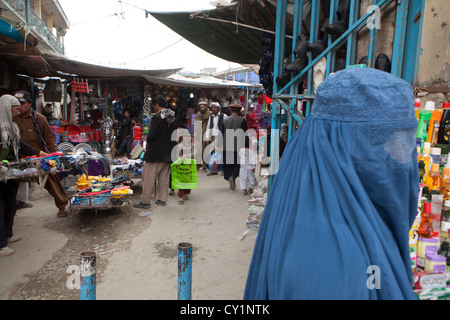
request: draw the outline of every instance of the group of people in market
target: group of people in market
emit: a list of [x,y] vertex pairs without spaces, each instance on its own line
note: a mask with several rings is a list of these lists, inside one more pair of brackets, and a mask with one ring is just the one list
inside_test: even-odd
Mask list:
[[[207,100],[199,100],[198,105],[198,111],[194,120],[194,142],[198,147],[192,152],[191,135],[182,135],[177,130],[176,141],[172,138],[174,131],[178,129],[186,129],[185,117],[177,117],[176,113],[168,107],[166,100],[160,95],[151,100],[155,113],[151,120],[149,133],[147,137],[147,149],[143,158],[145,163],[142,173],[142,193],[139,201],[133,207],[146,209],[151,207],[150,200],[155,195],[155,204],[165,206],[169,195],[175,194],[171,184],[171,164],[174,160],[173,152],[178,144],[186,146],[175,152],[177,157],[195,159],[201,159],[201,163],[198,163],[198,168],[209,176],[217,175],[217,170],[209,170],[205,155],[205,149],[211,150],[211,153],[223,153],[223,178],[228,181],[231,189],[236,190],[236,178],[240,178],[240,187],[244,195],[251,193],[253,188],[256,184],[254,173],[256,165],[256,152],[252,150],[250,140],[246,136],[244,147],[238,148],[241,144],[236,141],[227,144],[225,131],[229,130],[234,131],[240,129],[245,133],[247,129],[245,118],[241,113],[242,105],[234,104],[229,106],[230,114],[223,113],[219,102],[212,102],[209,107]],[[183,204],[192,190],[182,189],[177,192],[179,204]],[[197,158],[196,152],[202,152]]]
[[[412,287],[412,274],[409,247],[409,232],[417,213],[419,175],[415,140],[417,121],[414,110],[414,93],[410,84],[394,75],[375,69],[351,68],[332,74],[319,86],[312,111],[287,145],[278,171],[274,178],[256,241],[245,288],[244,299],[417,299]],[[21,155],[45,155],[53,151],[52,141],[47,141],[48,124],[27,105],[31,100],[26,92],[0,96],[0,161],[17,161]],[[152,117],[142,178],[143,191],[137,208],[150,208],[150,199],[156,190],[156,204],[165,206],[169,190],[171,156],[174,146],[182,140],[172,141],[172,134],[179,125],[175,112],[167,107],[167,102],[161,95],[151,101],[156,114]],[[226,117],[219,112],[217,104],[212,104],[210,113],[206,102],[200,101],[197,121],[201,122],[202,135],[212,128],[210,144],[220,137],[226,140],[225,130],[248,129],[239,105],[230,105],[231,114]],[[13,223],[16,210],[16,187],[13,179],[0,183],[0,257],[15,253],[8,245],[21,239],[13,234]],[[233,189],[242,168],[237,159],[247,152],[227,147],[234,144],[223,141],[224,177]],[[62,217],[67,198],[49,181],[48,186]],[[181,190],[181,199],[186,200],[190,190]],[[209,145],[201,140],[203,152]],[[202,162],[202,171],[206,172],[206,162]]]
[[[32,98],[30,93],[26,91],[17,91],[13,95],[7,94],[0,96],[0,160],[2,163],[7,162],[14,162],[26,156],[45,156],[57,151],[54,135],[51,131],[49,124],[45,116],[35,111],[32,107]],[[13,254],[15,250],[9,247],[8,244],[19,241],[20,237],[13,234],[13,228],[14,218],[19,205],[24,206],[23,203],[19,203],[16,196],[19,188],[19,183],[15,180],[0,181],[0,256],[5,256]],[[54,173],[50,173],[45,183],[44,187],[54,199],[56,207],[58,208],[57,217],[67,217],[66,209],[69,200],[58,176]],[[29,208],[33,204],[24,204]]]
[[120,139],[118,147],[114,154],[117,156],[125,155],[129,158],[133,148],[133,139],[134,141],[133,133],[133,129],[135,125],[139,125],[138,117],[132,116],[129,110],[124,110],[123,118],[119,121],[118,119],[114,120],[114,126],[119,129],[120,127],[120,135],[121,139]]

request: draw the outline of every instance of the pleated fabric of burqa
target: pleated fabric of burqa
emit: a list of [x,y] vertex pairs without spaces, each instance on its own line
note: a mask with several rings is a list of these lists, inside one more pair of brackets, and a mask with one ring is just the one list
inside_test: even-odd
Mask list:
[[409,232],[417,213],[419,182],[416,142],[417,119],[415,115],[413,89],[407,82],[389,73],[369,68],[351,68],[330,75],[318,88],[311,112],[286,147],[270,191],[257,237],[243,299],[326,299],[416,299],[412,286],[412,274],[409,250]]

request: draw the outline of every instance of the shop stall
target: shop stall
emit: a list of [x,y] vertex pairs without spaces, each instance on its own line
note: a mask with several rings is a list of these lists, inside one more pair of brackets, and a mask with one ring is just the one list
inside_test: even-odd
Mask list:
[[84,174],[78,179],[76,189],[77,187],[77,191],[71,198],[69,204],[69,221],[72,221],[74,214],[82,210],[95,209],[97,214],[97,210],[118,209],[126,213],[128,217],[131,210],[131,199],[133,192],[130,186],[134,183],[125,175],[114,178],[110,178],[98,176],[91,176]]

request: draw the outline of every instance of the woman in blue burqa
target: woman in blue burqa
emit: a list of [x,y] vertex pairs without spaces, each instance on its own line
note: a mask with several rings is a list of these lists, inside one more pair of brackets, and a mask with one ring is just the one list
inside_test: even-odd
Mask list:
[[374,69],[352,68],[332,74],[319,86],[311,112],[287,145],[268,197],[249,270],[244,299],[415,299],[412,283],[408,235],[417,211],[419,184],[419,177],[415,139],[417,127],[412,87],[405,81],[391,74]]

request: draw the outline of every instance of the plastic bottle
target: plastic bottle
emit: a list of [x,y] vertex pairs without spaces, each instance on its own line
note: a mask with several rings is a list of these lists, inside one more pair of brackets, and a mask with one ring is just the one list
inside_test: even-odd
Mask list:
[[[432,224],[433,233],[432,231],[432,237],[439,237],[440,232],[441,228],[441,221],[443,205],[444,201],[443,199],[443,195],[439,194],[439,192],[436,194],[432,194],[431,208]],[[434,192],[433,190],[432,193]]]
[[440,122],[442,118],[443,113],[443,109],[436,109],[435,110],[433,106],[429,107],[434,109],[432,112],[429,123],[428,128],[427,142],[430,142],[432,146],[438,143],[438,134],[440,126]]
[[[420,145],[419,144],[416,148],[417,154],[417,159],[419,163],[422,162],[423,162],[423,158],[422,149]],[[420,140],[419,138],[418,140]]]
[[441,154],[441,148],[430,148],[430,154],[432,159],[432,163],[435,164],[439,164],[440,166]]
[[423,182],[423,179],[425,171],[425,165],[423,160],[422,159],[419,163],[419,182]]
[[432,110],[424,109],[420,109],[420,114],[418,126],[417,133],[416,137],[421,139],[421,145],[425,145],[423,143],[427,141],[428,133],[428,126],[431,118]]
[[425,175],[430,172],[432,163],[430,143],[426,142],[425,141],[422,154],[422,158],[424,162],[425,166],[424,171],[425,169]]
[[445,196],[448,192],[450,189],[450,167],[448,167],[447,165],[443,168],[442,173],[442,177],[441,182],[440,193]]
[[421,220],[419,228],[419,236],[423,238],[430,239],[431,239],[433,234],[432,221],[431,207],[431,203],[427,202],[425,202],[423,206],[423,208],[421,216]]
[[431,164],[431,169],[424,182],[428,187],[430,191],[436,190],[438,191],[440,190],[441,182],[441,177],[439,171],[439,164]]
[[420,98],[416,98],[415,101],[414,105],[415,113],[417,119],[419,122],[420,117],[420,113],[421,105]]
[[444,103],[442,109],[443,110],[442,117],[440,121],[439,133],[438,134],[438,144],[448,144],[449,142],[450,126],[450,103]]

